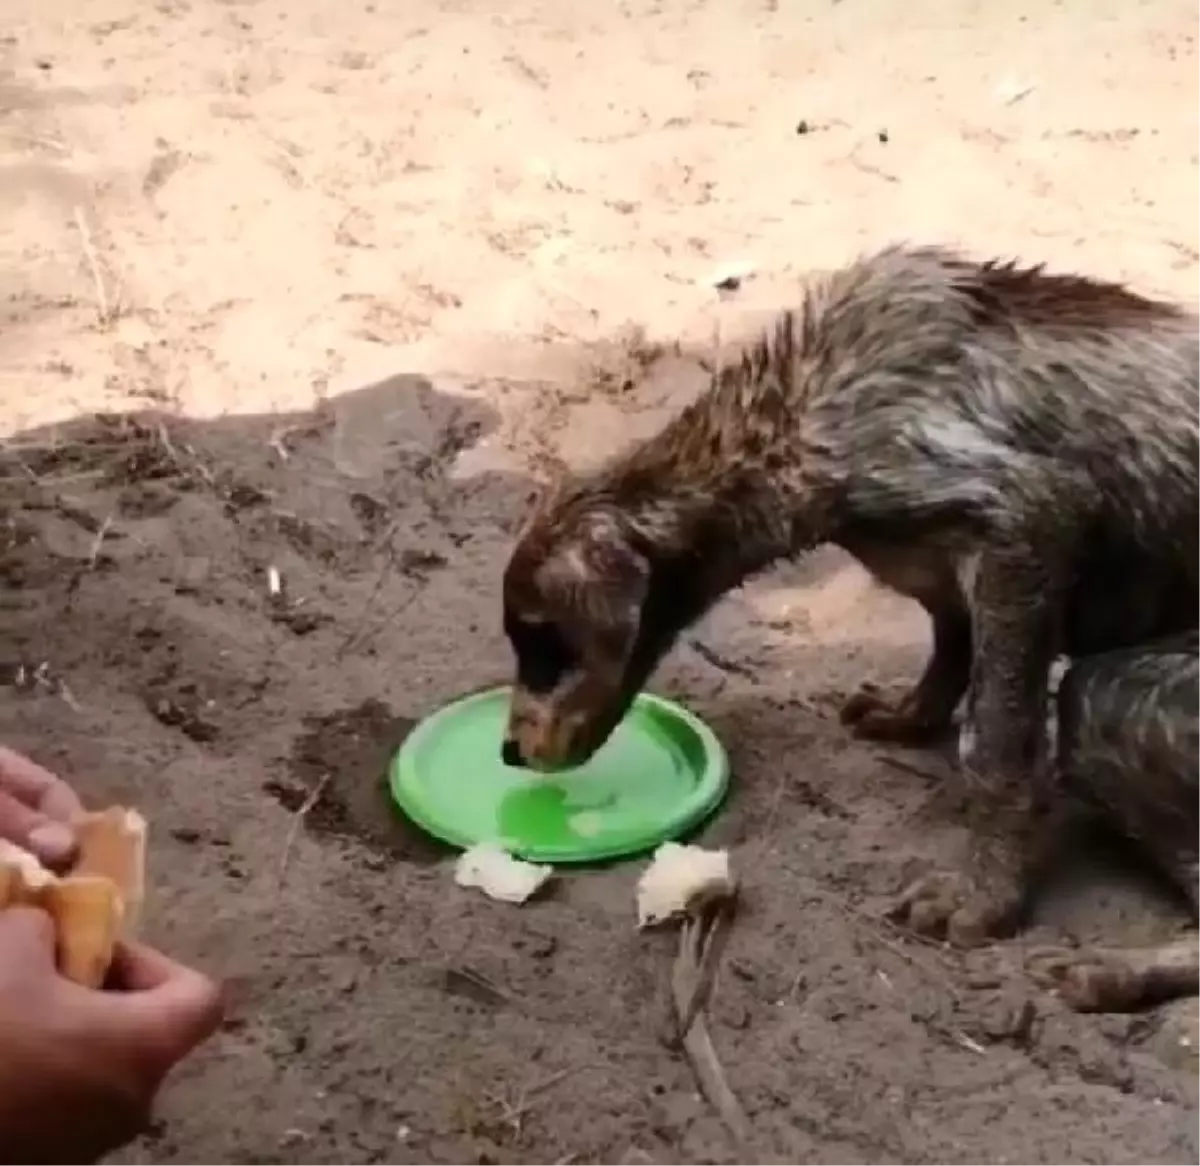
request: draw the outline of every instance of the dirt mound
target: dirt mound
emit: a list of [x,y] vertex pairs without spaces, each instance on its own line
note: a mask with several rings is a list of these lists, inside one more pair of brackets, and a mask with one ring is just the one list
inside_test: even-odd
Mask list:
[[[737,1162],[737,1152],[669,1039],[667,989],[674,939],[634,933],[634,863],[567,875],[547,899],[515,910],[454,887],[442,849],[397,820],[383,792],[385,761],[410,725],[442,699],[507,675],[508,654],[500,632],[497,579],[532,482],[512,475],[459,473],[457,458],[498,424],[482,390],[443,392],[417,377],[398,377],[305,414],[190,422],[154,415],[108,416],[14,439],[5,460],[0,566],[5,584],[3,738],[74,778],[90,797],[133,799],[154,822],[152,932],[157,941],[232,979],[236,1008],[219,1039],[183,1071],[157,1130],[125,1156],[141,1162]],[[709,1025],[730,1082],[750,1116],[763,1161],[1195,1161],[1193,1008],[1183,1006],[1135,1017],[1076,1017],[1024,982],[1018,942],[964,956],[919,943],[879,921],[884,903],[919,865],[951,856],[961,829],[943,807],[953,774],[938,756],[875,750],[851,741],[836,722],[836,700],[862,679],[901,680],[920,662],[922,626],[907,605],[872,594],[839,556],[822,555],[732,596],[675,654],[655,685],[702,710],[729,743],[737,775],[732,800],[704,836],[732,845],[747,887]],[[1109,937],[1173,925],[1142,891],[1086,882],[1087,894],[1059,895],[1031,940],[1068,928]]]

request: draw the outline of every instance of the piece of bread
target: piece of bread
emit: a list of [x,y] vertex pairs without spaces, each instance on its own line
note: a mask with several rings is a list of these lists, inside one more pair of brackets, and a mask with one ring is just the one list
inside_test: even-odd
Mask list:
[[48,884],[39,895],[40,905],[54,918],[57,940],[59,970],[68,978],[88,987],[98,988],[103,985],[113,958],[115,947],[122,933],[123,909],[119,888],[109,879],[101,876],[72,875]]
[[118,941],[135,932],[144,900],[146,821],[138,812],[120,807],[112,807],[104,811],[86,814],[77,824],[79,841],[78,858],[70,872],[60,877],[44,867],[36,857],[14,844],[0,840],[0,908],[30,904],[46,911],[55,921],[58,967],[66,977],[89,987],[101,987],[108,973]]
[[135,810],[114,806],[100,812],[87,814],[76,826],[79,843],[78,857],[70,876],[97,876],[108,879],[118,888],[123,908],[123,934],[131,936],[136,933],[144,900],[145,854],[147,824],[143,816]]
[[37,892],[56,879],[56,875],[44,867],[36,856],[8,840],[0,839],[0,865],[5,873],[3,886],[5,891],[3,905],[27,905],[35,901]]

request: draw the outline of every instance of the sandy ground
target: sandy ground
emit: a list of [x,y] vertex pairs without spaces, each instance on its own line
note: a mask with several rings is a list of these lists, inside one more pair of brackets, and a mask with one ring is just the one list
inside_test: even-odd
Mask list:
[[[458,2],[9,0],[0,32],[3,528],[4,665],[49,663],[41,683],[3,689],[0,736],[69,774],[91,798],[135,798],[155,822],[153,937],[232,982],[236,1010],[218,1039],[177,1077],[153,1133],[124,1154],[125,1162],[744,1162],[664,1035],[672,936],[636,936],[631,921],[636,864],[572,875],[546,900],[516,911],[454,888],[445,854],[395,822],[379,786],[384,758],[412,720],[454,693],[507,675],[496,587],[514,525],[547,457],[591,458],[653,425],[695,389],[718,315],[710,275],[731,261],[756,267],[746,300],[768,303],[800,272],[895,238],[939,240],[1132,280],[1146,290],[1193,297],[1197,278],[1197,15],[1190,0],[1073,0],[1039,4],[786,0],[473,6]],[[880,908],[909,875],[952,852],[961,828],[940,803],[944,760],[850,742],[831,710],[862,679],[903,679],[919,666],[928,632],[910,605],[874,591],[837,555],[819,555],[728,600],[655,680],[711,718],[734,754],[737,789],[705,838],[734,845],[748,885],[710,1025],[730,1082],[751,1117],[759,1159],[782,1162],[1196,1162],[1195,1009],[1190,1003],[1131,1018],[1073,1016],[1021,976],[1022,946],[1060,934],[1134,938],[1180,926],[1171,904],[1112,870],[1067,881],[1028,937],[965,957],[914,942],[877,922]],[[283,572],[290,604],[273,607],[263,583],[268,565]]]

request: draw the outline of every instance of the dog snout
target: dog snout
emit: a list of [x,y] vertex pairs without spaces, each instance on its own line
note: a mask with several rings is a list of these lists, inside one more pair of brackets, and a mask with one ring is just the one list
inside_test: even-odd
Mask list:
[[505,739],[501,747],[501,759],[504,765],[511,767],[521,768],[525,767],[526,763],[517,741],[513,739]]

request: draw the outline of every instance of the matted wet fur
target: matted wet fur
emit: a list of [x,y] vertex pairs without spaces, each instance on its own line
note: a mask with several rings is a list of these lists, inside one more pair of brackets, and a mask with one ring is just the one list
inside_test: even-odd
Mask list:
[[852,553],[883,583],[921,602],[932,620],[934,651],[912,691],[892,704],[875,692],[859,693],[844,712],[858,734],[914,742],[948,731],[959,702],[967,695],[960,750],[968,783],[973,846],[963,870],[924,878],[904,895],[900,914],[919,930],[972,944],[1018,924],[1050,789],[1043,741],[1050,666],[1059,653],[1076,658],[1135,645],[1196,626],[1198,603],[1198,361],[1196,317],[1181,307],[1145,298],[1119,285],[1002,262],[979,262],[941,248],[895,246],[811,282],[797,307],[782,313],[706,393],[657,434],[595,470],[560,482],[534,506],[503,579],[505,624],[517,661],[516,687],[504,753],[509,763],[545,768],[581,762],[603,743],[678,635],[724,594],[776,560],[831,542]]

